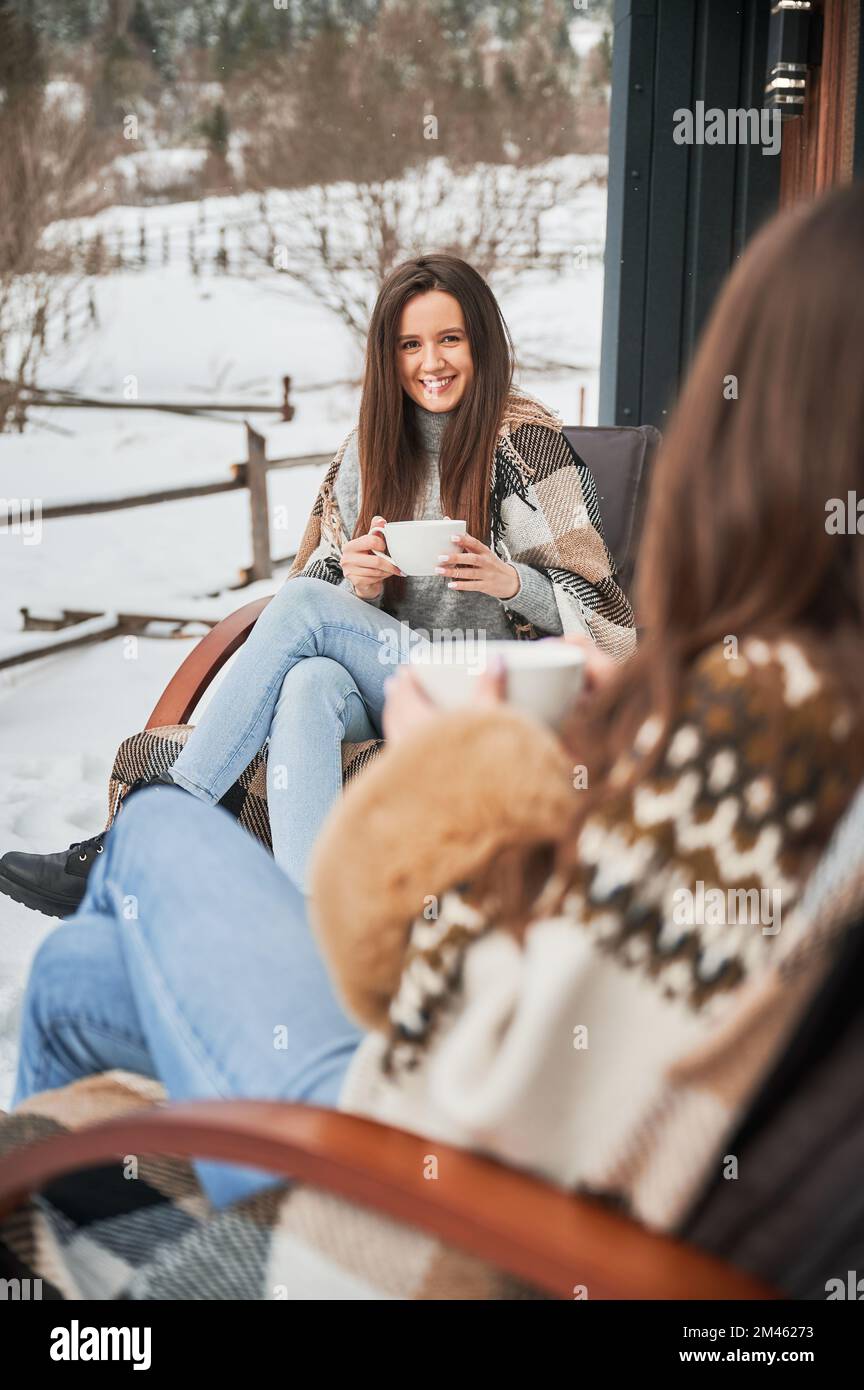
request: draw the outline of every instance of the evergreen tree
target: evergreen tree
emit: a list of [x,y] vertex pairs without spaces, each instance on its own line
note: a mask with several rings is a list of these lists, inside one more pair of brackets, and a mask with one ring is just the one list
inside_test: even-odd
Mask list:
[[168,59],[162,45],[161,38],[147,5],[146,0],[136,0],[128,28],[129,35],[144,58],[160,71],[165,72],[168,65]]
[[20,109],[22,104],[40,98],[46,74],[45,66],[37,31],[32,22],[26,18],[7,0],[0,0],[0,108],[6,113],[13,108]]
[[14,0],[13,7],[21,18],[29,22],[39,34],[54,42],[75,44],[91,38],[98,30],[104,21],[105,0],[65,0],[59,5],[56,0]]
[[215,106],[210,114],[201,121],[201,130],[207,141],[211,153],[219,158],[224,159],[227,154],[229,145],[230,125],[228,116],[224,106],[221,102]]
[[497,21],[497,34],[503,41],[509,42],[523,34],[532,17],[535,6],[532,0],[504,0],[495,6]]

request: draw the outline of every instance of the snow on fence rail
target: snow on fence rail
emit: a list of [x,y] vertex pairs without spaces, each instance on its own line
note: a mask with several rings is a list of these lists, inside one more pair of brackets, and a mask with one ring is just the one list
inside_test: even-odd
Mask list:
[[[27,386],[20,389],[20,398],[23,407],[70,408],[152,411],[185,415],[209,415],[221,413],[251,413],[277,414],[286,422],[293,418],[294,408],[290,403],[291,377],[286,375],[282,380],[283,397],[280,403],[261,403],[247,400],[236,403],[228,402],[167,402],[88,397],[71,390]],[[0,378],[0,388],[15,385]]]
[[[274,566],[286,563],[292,556],[273,558],[270,548],[270,514],[266,476],[269,470],[321,466],[332,461],[333,453],[267,458],[265,438],[246,421],[245,425],[247,440],[247,459],[231,466],[231,476],[226,479],[113,498],[78,501],[40,507],[39,515],[42,521],[81,516],[190,499],[243,489],[249,491],[253,559],[252,565],[243,569],[240,587],[272,576]],[[7,529],[20,520],[16,507],[4,500],[5,505],[0,514],[0,530]]]
[[[286,564],[293,556],[273,558],[270,548],[270,514],[266,475],[270,469],[320,466],[331,461],[333,454],[321,454],[267,458],[265,437],[246,420],[245,424],[247,444],[247,458],[230,466],[230,477],[209,483],[195,484],[120,497],[57,503],[39,508],[40,521],[82,516],[203,497],[245,488],[249,492],[252,545],[252,565],[242,569],[240,587],[272,577],[274,565]],[[65,407],[74,404],[100,408],[155,410],[186,414],[207,413],[213,410],[277,413],[284,424],[293,420],[295,408],[290,402],[291,376],[282,377],[283,400],[279,406],[256,406],[246,402],[238,405],[128,402],[85,400],[70,392],[30,390],[35,403]],[[12,500],[0,499],[0,531],[20,522],[20,516]]]
[[23,633],[39,632],[44,635],[37,645],[25,640],[19,643],[4,641],[0,644],[0,671],[65,651],[123,636],[166,635],[173,637],[203,635],[200,629],[210,630],[218,620],[201,616],[187,617],[151,613],[101,612],[64,610],[54,617],[36,616],[26,607],[22,607]]
[[[262,272],[284,273],[276,254],[283,246],[270,227],[251,215],[224,219],[217,224],[185,224],[152,229],[143,220],[137,233],[131,227],[119,231],[99,230],[85,238],[81,232],[74,244],[78,267],[87,276],[99,276],[116,272],[139,272],[155,267],[185,266],[194,277],[207,273],[254,276]],[[575,258],[580,269],[588,262],[603,264],[603,246],[578,247],[568,244],[527,245],[507,251],[507,267],[525,272],[543,270],[562,274],[572,267]],[[320,251],[314,246],[291,247],[295,267],[320,265]],[[336,257],[327,265],[330,272],[349,273],[357,269],[354,259]],[[256,242],[254,234],[268,231],[268,237]]]
[[[272,579],[275,567],[291,563],[294,554],[273,557],[270,545],[270,512],[266,474],[272,469],[280,469],[325,466],[331,462],[334,453],[267,458],[266,438],[246,421],[247,459],[231,466],[231,477],[222,480],[121,497],[63,503],[40,508],[41,521],[67,518],[190,499],[243,489],[249,492],[252,551],[252,565],[241,569],[238,589],[260,580]],[[22,608],[25,630],[49,630],[55,633],[43,643],[7,653],[0,651],[0,669],[36,659],[44,655],[130,632],[141,632],[144,626],[154,621],[191,622],[199,619],[157,618],[152,615],[99,613],[70,614],[61,621],[42,622]],[[18,519],[13,505],[3,498],[0,513],[0,532]],[[56,636],[56,628],[75,627],[72,636]]]

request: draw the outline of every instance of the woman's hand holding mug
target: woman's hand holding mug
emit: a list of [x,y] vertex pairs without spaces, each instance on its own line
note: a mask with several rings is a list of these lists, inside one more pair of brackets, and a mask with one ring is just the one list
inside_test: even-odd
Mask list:
[[[402,576],[402,572],[392,559],[387,555],[384,537],[378,531],[371,531],[367,534],[354,538],[343,547],[341,554],[341,565],[344,576],[350,581],[356,596],[364,600],[379,598],[382,592],[384,579],[394,574]],[[373,527],[386,525],[385,518],[376,515],[372,520]]]
[[585,657],[584,679],[581,697],[583,699],[596,695],[599,689],[609,683],[620,669],[619,664],[610,656],[599,649],[590,637],[580,634],[570,634],[566,636],[546,639],[550,641],[561,641],[581,649]]
[[451,535],[451,542],[456,548],[455,552],[439,555],[439,563],[434,572],[449,579],[448,588],[456,590],[484,593],[505,601],[516,596],[521,586],[519,575],[513,565],[501,560],[490,547],[471,535]]
[[[401,664],[395,674],[385,680],[385,700],[382,719],[382,731],[386,742],[391,745],[401,741],[415,729],[421,727],[442,712],[426,693],[416,674],[408,664]],[[477,676],[474,685],[472,702],[473,708],[492,708],[506,701],[507,678],[506,671],[500,658],[496,658],[490,669]]]

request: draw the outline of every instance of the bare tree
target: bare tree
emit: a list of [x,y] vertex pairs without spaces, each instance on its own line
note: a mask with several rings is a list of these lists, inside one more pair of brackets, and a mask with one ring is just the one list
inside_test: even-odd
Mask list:
[[87,211],[98,191],[92,176],[96,152],[80,101],[46,100],[40,83],[5,81],[0,102],[0,250],[0,430],[23,426],[22,393],[34,383],[39,360],[55,335],[74,332],[78,289],[85,270],[80,249],[48,229],[57,219]]
[[352,35],[330,26],[258,72],[254,88],[230,92],[236,123],[249,134],[244,160],[249,181],[261,191],[262,223],[247,235],[246,262],[278,291],[280,275],[302,286],[338,316],[360,342],[381,282],[401,259],[432,250],[447,251],[468,261],[501,292],[542,261],[540,223],[545,212],[569,200],[592,175],[580,175],[578,162],[561,157],[583,150],[577,68],[573,54],[556,47],[548,13],[528,10],[517,39],[503,44],[486,21],[471,21],[464,44],[455,44],[432,0],[390,0],[380,7],[374,28]]
[[[365,337],[372,308],[384,278],[402,259],[436,250],[462,257],[502,293],[536,268],[550,265],[550,252],[542,247],[539,224],[544,213],[571,200],[583,186],[601,181],[598,173],[579,174],[570,160],[557,160],[524,169],[506,165],[482,165],[458,177],[444,160],[436,159],[400,178],[380,182],[328,184],[262,196],[260,224],[246,234],[250,273],[279,291],[279,276],[305,289],[339,318],[361,345]],[[562,269],[567,247],[551,253],[555,264]]]

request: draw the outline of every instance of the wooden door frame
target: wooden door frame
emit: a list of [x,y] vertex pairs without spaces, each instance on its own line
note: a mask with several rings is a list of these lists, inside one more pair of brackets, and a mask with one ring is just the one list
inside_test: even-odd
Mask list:
[[822,64],[810,71],[803,115],[784,122],[781,159],[780,206],[784,207],[818,194],[833,186],[852,181],[855,161],[856,108],[859,100],[858,88],[860,60],[861,0],[821,0],[823,23]]

